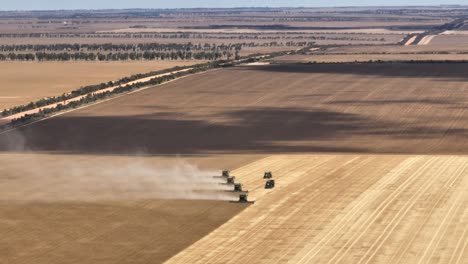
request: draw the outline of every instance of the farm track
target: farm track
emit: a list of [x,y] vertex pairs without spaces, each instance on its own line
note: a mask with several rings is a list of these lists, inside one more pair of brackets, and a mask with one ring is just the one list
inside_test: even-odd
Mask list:
[[[236,216],[204,238],[172,258],[165,263],[399,263],[466,263],[466,205],[468,201],[466,190],[468,182],[467,157],[445,156],[413,156],[319,155],[277,155],[260,160],[234,171],[235,175],[250,187],[252,197],[256,197],[256,203]],[[266,191],[262,187],[261,170],[270,166],[278,185],[275,189]]]

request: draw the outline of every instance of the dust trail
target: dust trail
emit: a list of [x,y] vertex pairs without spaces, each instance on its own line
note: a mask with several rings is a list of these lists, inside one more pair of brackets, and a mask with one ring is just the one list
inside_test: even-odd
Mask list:
[[182,160],[177,160],[171,164],[162,166],[156,164],[152,165],[141,162],[135,161],[124,164],[106,165],[79,167],[73,166],[62,175],[57,177],[55,188],[58,194],[63,193],[68,194],[63,198],[76,199],[82,199],[86,197],[92,197],[95,199],[149,199],[154,198],[177,199],[194,199],[227,200],[232,199],[232,195],[226,192],[230,186],[221,185],[222,179],[212,177],[221,173],[217,171],[201,170],[195,166]]
[[36,153],[20,153],[21,159],[13,163],[3,164],[0,168],[0,200],[17,201],[101,201],[149,199],[186,199],[209,200],[235,200],[234,194],[228,191],[233,190],[233,186],[223,185],[223,179],[213,177],[221,174],[221,171],[203,170],[180,158],[169,158],[163,161],[157,158],[132,156],[101,156],[73,155],[67,156],[43,155]]

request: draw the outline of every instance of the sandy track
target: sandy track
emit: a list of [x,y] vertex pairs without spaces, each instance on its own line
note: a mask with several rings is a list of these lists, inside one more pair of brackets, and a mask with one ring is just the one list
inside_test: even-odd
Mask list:
[[438,36],[436,35],[427,35],[429,36],[425,36],[418,44],[419,45],[429,45],[434,38]]
[[416,39],[417,37],[417,35],[412,37],[403,45],[407,46],[411,45]]
[[[173,258],[166,263],[357,263],[465,263],[468,257],[465,247],[467,239],[467,208],[468,196],[465,190],[468,186],[467,165],[468,158],[448,156],[367,156],[345,155],[291,155],[269,157],[248,165],[235,171],[236,176],[248,183],[256,203],[207,236]],[[261,170],[271,167],[277,181],[277,189],[264,191]]]

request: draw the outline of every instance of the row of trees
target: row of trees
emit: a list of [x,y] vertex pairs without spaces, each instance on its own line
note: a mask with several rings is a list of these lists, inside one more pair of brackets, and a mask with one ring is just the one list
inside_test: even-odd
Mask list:
[[[56,51],[79,52],[106,52],[143,52],[147,51],[154,52],[194,52],[233,52],[240,51],[244,48],[249,47],[267,47],[290,46],[310,46],[315,45],[315,42],[305,41],[292,41],[282,42],[272,41],[270,42],[249,42],[230,44],[217,44],[213,43],[195,44],[190,43],[182,44],[173,43],[169,44],[153,43],[125,44],[114,44],[110,43],[100,44],[30,44],[8,45],[0,45],[0,51],[5,53],[10,52],[52,52]],[[337,40],[343,38],[336,38]]]
[[[202,71],[219,66],[221,62],[216,61],[214,62],[209,62],[196,65],[192,66],[186,66],[182,67],[178,66],[173,68],[158,71],[154,71],[142,74],[137,74],[127,77],[122,78],[116,81],[110,81],[106,83],[102,83],[95,85],[88,85],[72,91],[72,92],[60,95],[41,99],[35,102],[32,102],[26,105],[18,106],[8,109],[3,110],[0,115],[4,117],[12,115],[37,108],[40,108],[49,105],[68,100],[81,96],[96,92],[110,87],[119,86],[141,79],[157,75],[167,74],[166,73],[178,71],[190,68],[193,70],[184,73],[192,73]],[[139,84],[135,84],[131,87],[138,87]]]
[[238,54],[239,53],[225,52],[190,52],[181,51],[175,52],[154,52],[147,51],[143,52],[135,52],[97,53],[77,52],[71,53],[67,52],[57,53],[53,52],[51,53],[44,52],[28,53],[16,53],[0,54],[0,61],[77,61],[81,60],[88,61],[125,61],[132,60],[130,61],[143,60],[186,60],[190,59],[197,60],[216,60],[224,58],[229,59]]
[[235,44],[211,44],[207,43],[203,44],[194,44],[190,43],[182,44],[172,43],[168,44],[154,43],[124,44],[114,44],[110,43],[98,44],[38,44],[0,45],[0,52],[43,52],[58,51],[81,52],[99,52],[126,51],[138,52],[136,51],[157,51],[161,52],[176,51],[233,51],[237,51],[241,50],[243,46],[249,46],[254,45],[253,43]]
[[[130,85],[120,86],[114,90],[98,93],[88,93],[85,91],[98,91],[110,85],[114,85],[120,82],[127,82],[138,79],[157,74],[157,72],[136,75],[123,79],[118,82],[110,82],[106,84],[105,83],[95,86],[88,86],[72,92],[72,93],[35,102],[22,107],[16,107],[12,109],[3,111],[2,115],[5,116],[24,111],[29,110],[74,98],[84,93],[87,95],[79,100],[70,102],[66,104],[59,104],[55,107],[51,108],[45,108],[34,114],[29,114],[13,120],[10,125],[13,126],[21,124],[45,117],[51,114],[61,111],[76,108],[86,104],[98,101],[113,95],[132,91],[145,86],[160,84],[179,77],[204,71],[221,66],[221,62],[212,62],[194,66],[190,71],[181,72],[160,77],[152,79],[146,82],[135,83]],[[176,67],[170,70],[160,71],[161,72],[170,72],[182,69],[181,67]],[[42,105],[47,102],[47,104]]]

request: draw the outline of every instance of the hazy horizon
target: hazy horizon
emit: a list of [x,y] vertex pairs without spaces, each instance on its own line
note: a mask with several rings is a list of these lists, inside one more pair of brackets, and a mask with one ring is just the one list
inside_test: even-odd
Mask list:
[[405,0],[374,0],[376,1],[366,0],[359,1],[353,0],[318,0],[314,1],[298,0],[251,0],[225,1],[206,0],[196,1],[179,0],[165,1],[137,0],[130,1],[114,0],[102,0],[98,1],[84,0],[77,2],[66,2],[62,0],[47,0],[43,1],[23,0],[17,0],[5,3],[0,6],[0,10],[4,11],[19,10],[62,10],[66,9],[70,10],[77,9],[114,9],[147,8],[161,9],[172,8],[223,8],[246,7],[315,7],[372,6],[428,6],[451,5],[461,5],[468,4],[465,0],[442,1],[438,0],[414,0],[409,3]]

